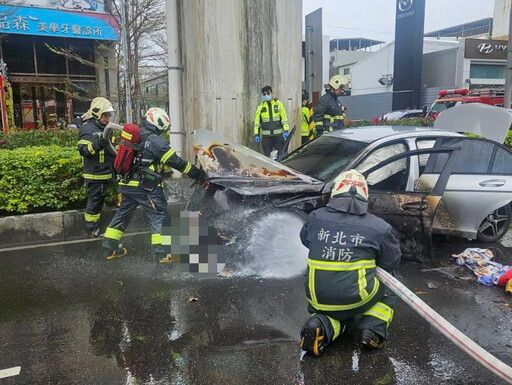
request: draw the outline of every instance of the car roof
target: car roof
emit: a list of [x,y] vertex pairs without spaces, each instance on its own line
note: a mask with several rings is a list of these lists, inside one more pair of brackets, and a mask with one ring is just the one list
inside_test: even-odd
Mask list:
[[370,143],[383,138],[396,136],[396,138],[416,136],[420,133],[422,137],[431,134],[434,136],[462,136],[464,135],[444,130],[436,129],[429,127],[401,126],[362,126],[360,127],[350,128],[339,130],[325,134],[326,135],[363,142]]

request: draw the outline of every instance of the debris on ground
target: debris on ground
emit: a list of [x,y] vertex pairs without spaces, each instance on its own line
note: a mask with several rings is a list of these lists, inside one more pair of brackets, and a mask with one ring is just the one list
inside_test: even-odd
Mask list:
[[492,260],[494,256],[491,250],[487,249],[473,248],[468,248],[461,253],[452,255],[457,265],[468,267],[478,277],[477,282],[486,286],[504,286],[507,293],[512,293],[512,266],[503,265],[493,261]]
[[193,296],[190,296],[189,298],[189,302],[194,302],[198,301],[198,298]]

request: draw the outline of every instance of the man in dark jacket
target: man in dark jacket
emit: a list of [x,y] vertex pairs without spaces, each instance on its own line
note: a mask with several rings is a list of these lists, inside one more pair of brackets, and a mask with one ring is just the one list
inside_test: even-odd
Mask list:
[[376,276],[376,266],[380,267],[393,274],[401,258],[400,245],[393,233],[391,226],[383,220],[367,212],[368,187],[365,178],[354,169],[337,176],[332,190],[330,201],[327,206],[311,212],[300,234],[302,243],[309,249],[306,288],[306,295],[309,303],[308,310],[312,315],[301,330],[301,349],[319,356],[327,345],[335,339],[343,332],[346,322],[358,315],[362,315],[359,325],[361,344],[379,349],[388,338],[388,328],[393,316],[393,306],[397,297],[381,285]]
[[107,149],[108,142],[103,137],[103,132],[105,127],[109,122],[111,114],[114,110],[110,101],[101,97],[96,97],[91,103],[90,109],[82,118],[85,123],[81,127],[78,136],[78,149],[83,158],[83,175],[86,185],[87,201],[85,213],[85,218],[86,226],[91,237],[96,237],[100,236],[99,222],[102,209],[108,190],[110,182],[114,177],[113,167],[114,157]]
[[107,259],[111,259],[126,255],[127,250],[119,243],[138,205],[142,206],[149,221],[151,230],[151,252],[156,263],[166,256],[163,250],[161,232],[163,220],[167,215],[167,201],[161,183],[163,179],[163,168],[166,164],[203,184],[206,178],[205,172],[178,156],[166,140],[159,136],[170,128],[170,119],[166,112],[159,108],[150,108],[143,119],[143,123],[140,129],[142,141],[142,147],[140,151],[141,163],[139,168],[129,180],[119,182],[119,191],[121,195],[121,206],[105,231],[103,245]]
[[344,126],[344,118],[345,120],[344,108],[337,98],[343,93],[343,87],[347,85],[348,83],[345,77],[341,75],[335,75],[330,79],[329,83],[325,85],[326,89],[326,93],[320,98],[313,114],[313,119],[318,136],[323,134],[325,132],[332,132],[333,130],[342,129]]

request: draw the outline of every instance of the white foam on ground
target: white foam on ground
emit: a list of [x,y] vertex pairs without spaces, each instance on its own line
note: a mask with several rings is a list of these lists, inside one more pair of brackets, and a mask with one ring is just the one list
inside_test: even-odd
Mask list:
[[245,251],[245,256],[243,264],[235,274],[238,276],[258,276],[264,278],[290,278],[305,273],[306,269],[308,249],[302,245],[299,234],[305,220],[296,213],[284,211],[277,211],[267,215],[259,220],[254,227],[248,244],[241,246]]

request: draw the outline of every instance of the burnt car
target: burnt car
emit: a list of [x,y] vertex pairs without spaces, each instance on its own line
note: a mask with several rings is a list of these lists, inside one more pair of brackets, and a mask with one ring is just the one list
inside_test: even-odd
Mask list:
[[[432,234],[443,234],[490,242],[497,241],[508,231],[512,216],[510,204],[512,200],[512,153],[510,149],[490,139],[466,136],[456,132],[427,127],[391,126],[370,126],[344,130],[324,135],[298,148],[278,163],[246,147],[232,143],[208,130],[195,131],[195,148],[199,161],[208,172],[213,189],[205,192],[198,192],[190,208],[203,211],[228,240],[235,233],[251,232],[251,243],[258,234],[248,231],[270,215],[284,210],[298,218],[325,204],[328,199],[334,178],[342,171],[356,169],[367,178],[370,193],[369,210],[389,222],[399,233],[405,254],[420,256],[430,256]],[[267,219],[270,234],[289,231],[280,223],[274,224]],[[273,241],[267,237],[256,242],[264,243]],[[241,236],[238,241],[249,241]]]

